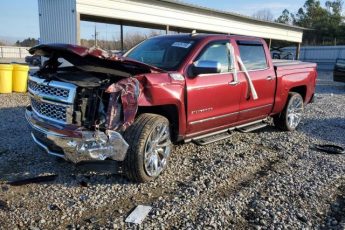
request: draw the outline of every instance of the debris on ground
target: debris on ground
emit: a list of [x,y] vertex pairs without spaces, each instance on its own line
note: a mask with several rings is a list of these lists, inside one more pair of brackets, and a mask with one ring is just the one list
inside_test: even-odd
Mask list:
[[148,215],[152,208],[153,207],[149,206],[138,205],[131,213],[126,219],[125,222],[130,223],[137,224],[141,224],[146,217]]
[[343,147],[335,145],[314,145],[313,148],[317,149],[317,150],[325,152],[329,154],[345,154],[345,149]]

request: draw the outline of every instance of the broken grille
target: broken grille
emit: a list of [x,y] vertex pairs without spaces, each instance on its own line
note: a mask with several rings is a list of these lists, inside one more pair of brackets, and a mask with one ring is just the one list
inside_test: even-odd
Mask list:
[[31,80],[29,80],[28,87],[33,91],[38,92],[36,93],[52,96],[61,97],[67,99],[69,96],[69,92],[71,92],[67,89],[60,88],[47,85],[38,84],[38,83]]
[[31,98],[31,103],[32,107],[37,114],[38,112],[38,115],[42,116],[45,118],[51,119],[59,122],[66,123],[67,121],[67,107],[65,106],[58,105],[45,102],[37,100],[33,98]]

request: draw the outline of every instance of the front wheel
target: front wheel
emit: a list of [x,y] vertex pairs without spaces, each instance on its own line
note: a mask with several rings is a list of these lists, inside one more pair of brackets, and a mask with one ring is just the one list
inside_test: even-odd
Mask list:
[[300,122],[302,118],[304,110],[304,104],[302,96],[299,94],[294,92],[290,92],[288,97],[288,101],[283,111],[279,114],[273,117],[274,122],[275,126],[285,131],[292,131],[296,129]]
[[154,114],[141,114],[131,126],[125,131],[124,136],[125,139],[129,145],[126,158],[124,161],[124,171],[128,178],[137,182],[147,182],[156,179],[165,170],[172,150],[172,145],[170,135],[169,121],[165,117]]

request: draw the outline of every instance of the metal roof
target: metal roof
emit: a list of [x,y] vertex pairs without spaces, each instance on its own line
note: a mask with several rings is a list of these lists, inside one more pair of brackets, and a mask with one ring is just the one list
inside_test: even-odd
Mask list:
[[304,28],[283,24],[255,19],[250,17],[224,11],[220,10],[216,10],[175,0],[72,0],[38,0],[40,29],[40,35],[42,43],[48,43],[52,42],[77,44],[80,43],[80,20],[90,21],[141,27],[161,29],[169,28],[169,30],[181,32],[189,32],[193,30],[202,33],[213,33],[232,34],[265,38],[270,39],[301,43],[302,41]]
[[270,24],[287,28],[291,28],[303,30],[307,30],[307,28],[280,23],[258,19],[248,16],[232,12],[220,10],[213,8],[206,7],[194,4],[188,3],[182,1],[176,0],[158,0],[156,1],[160,1],[178,5],[191,8],[197,9],[205,11],[212,12],[220,14],[227,16],[236,17],[243,19],[249,20],[250,21],[262,23],[266,24]]

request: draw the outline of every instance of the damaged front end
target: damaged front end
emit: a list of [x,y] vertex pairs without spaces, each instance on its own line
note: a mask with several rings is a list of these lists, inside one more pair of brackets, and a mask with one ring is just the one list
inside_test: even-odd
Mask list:
[[[123,136],[124,131],[133,123],[138,109],[138,99],[140,92],[140,83],[134,76],[141,74],[150,73],[158,70],[144,64],[122,59],[116,59],[110,56],[106,57],[106,53],[98,50],[92,50],[77,46],[65,45],[43,45],[32,48],[29,53],[43,56],[47,58],[41,69],[35,74],[29,77],[28,88],[31,104],[26,111],[26,118],[32,129],[32,139],[49,154],[64,158],[75,163],[92,160],[102,160],[109,159],[117,161],[124,161],[129,146]],[[62,67],[61,60],[68,62],[70,66]]]
[[129,146],[120,133],[115,131],[107,130],[106,132],[96,131],[75,131],[72,133],[63,134],[51,131],[55,129],[43,128],[37,125],[37,121],[33,121],[33,114],[27,109],[26,117],[33,130],[31,134],[32,138],[36,144],[46,151],[48,154],[63,158],[74,163],[97,160],[103,160],[110,159],[118,161],[122,161],[125,159],[127,150]]

